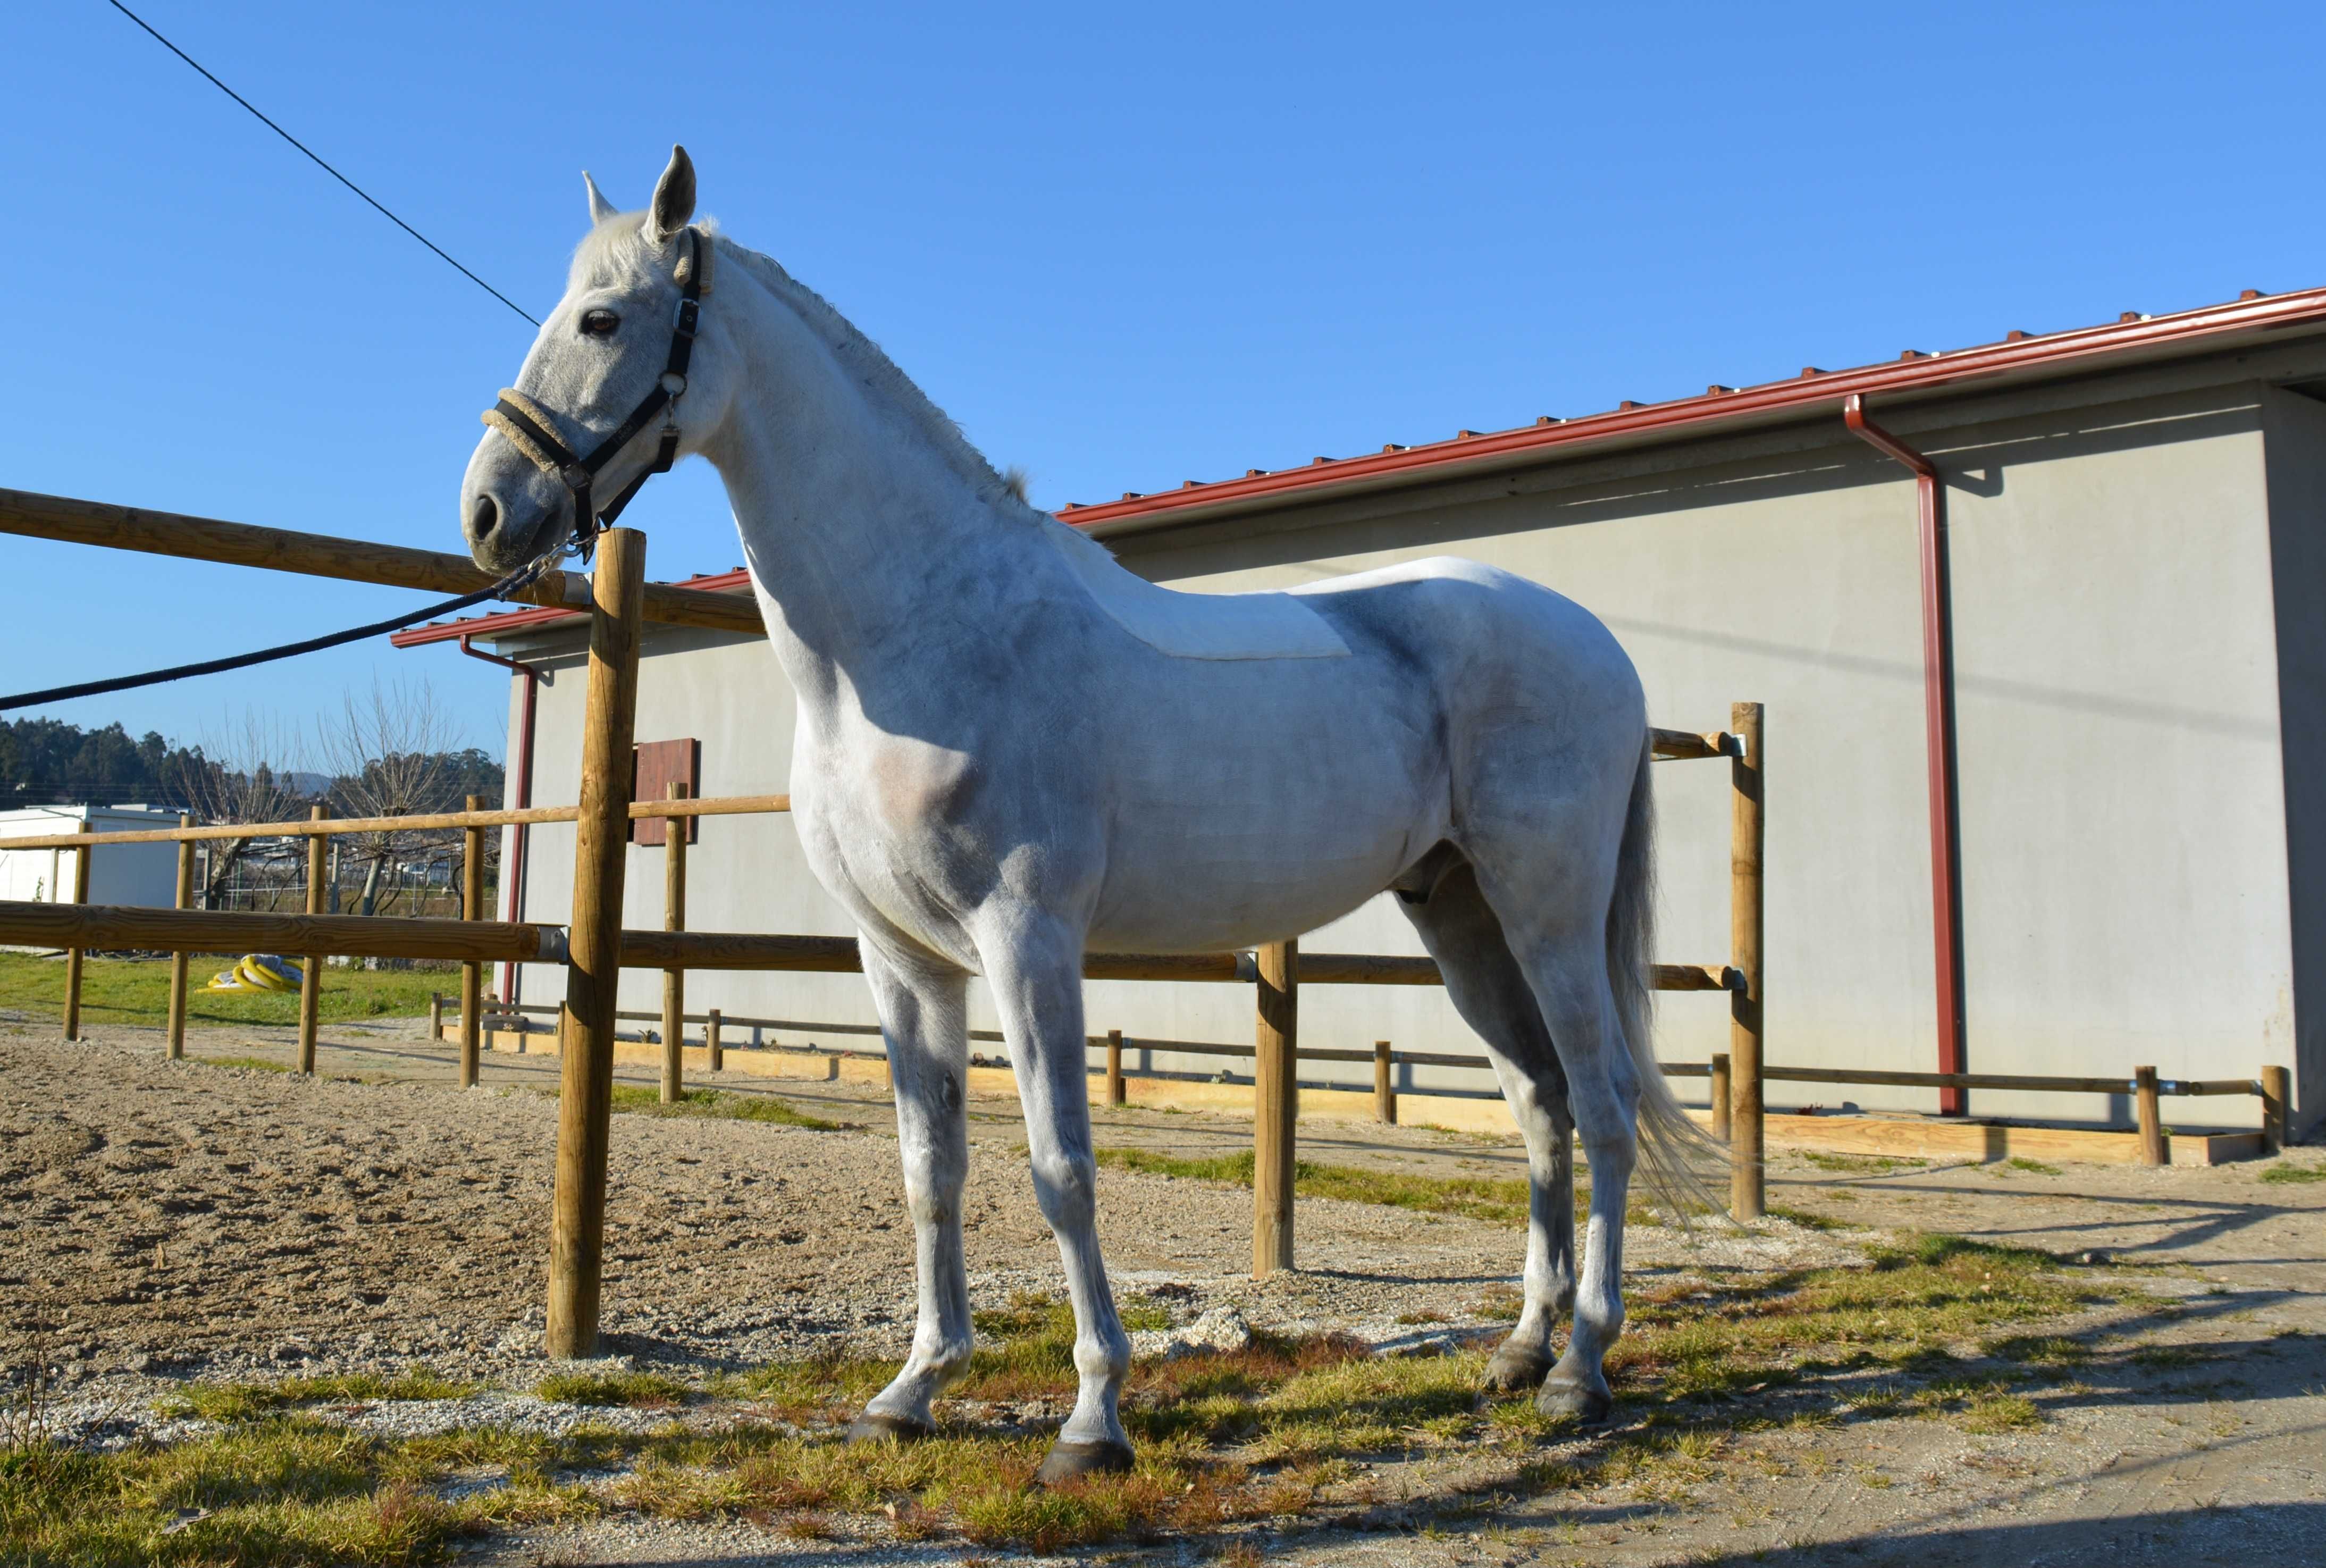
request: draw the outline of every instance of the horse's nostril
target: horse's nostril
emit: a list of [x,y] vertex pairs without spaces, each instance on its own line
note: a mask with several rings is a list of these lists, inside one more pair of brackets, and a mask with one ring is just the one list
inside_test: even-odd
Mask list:
[[471,537],[479,542],[489,537],[498,523],[498,511],[495,500],[489,495],[479,497],[474,504],[471,521]]

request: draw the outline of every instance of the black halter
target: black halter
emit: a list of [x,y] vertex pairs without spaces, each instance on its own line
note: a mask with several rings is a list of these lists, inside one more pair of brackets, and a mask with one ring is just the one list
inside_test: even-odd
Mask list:
[[[591,557],[597,535],[615,521],[648,478],[673,468],[680,437],[675,410],[685,391],[693,346],[697,334],[702,297],[709,289],[712,251],[706,236],[692,226],[685,230],[690,247],[676,273],[683,290],[674,320],[672,341],[665,369],[655,387],[614,432],[584,456],[577,455],[558,438],[544,408],[514,389],[505,389],[493,409],[481,417],[542,470],[568,488],[574,499],[574,520],[567,547],[586,562]],[[659,413],[664,419],[657,454],[601,512],[593,505],[592,490],[596,475]]]

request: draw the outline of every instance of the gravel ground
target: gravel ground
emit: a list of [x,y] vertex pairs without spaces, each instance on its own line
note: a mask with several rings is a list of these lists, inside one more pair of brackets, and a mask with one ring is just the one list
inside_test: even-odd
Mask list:
[[[2258,1169],[2002,1171],[1960,1166],[1832,1171],[1782,1155],[1772,1162],[1772,1201],[1870,1227],[1915,1227],[2140,1263],[2146,1299],[2053,1327],[2106,1333],[2128,1353],[2094,1364],[2082,1392],[2035,1431],[1979,1435],[1935,1420],[1849,1418],[1847,1386],[1811,1394],[1832,1420],[1791,1425],[1784,1407],[1686,1484],[1611,1485],[1433,1522],[1422,1504],[1480,1482],[1454,1460],[1380,1468],[1382,1489],[1417,1507],[1379,1510],[1366,1531],[1298,1529],[1258,1544],[1295,1564],[1581,1563],[2317,1563],[2326,1550],[2326,1185],[2264,1185]],[[0,1027],[0,1359],[17,1366],[36,1349],[60,1370],[71,1411],[164,1436],[196,1427],[154,1424],[153,1402],[184,1380],[423,1367],[524,1390],[548,1368],[538,1354],[554,1115],[541,1063],[494,1058],[483,1090],[445,1087],[446,1053],[402,1027],[337,1031],[324,1069],[412,1081],[339,1081],[163,1059],[154,1033],[124,1029],[75,1047],[33,1022]],[[893,1351],[909,1330],[910,1239],[884,1106],[855,1086],[782,1084],[784,1097],[864,1127],[827,1134],[746,1122],[616,1117],[607,1292],[609,1349],[627,1365],[716,1369],[831,1346]],[[1386,1347],[1481,1328],[1480,1296],[1514,1276],[1521,1240],[1513,1229],[1380,1208],[1303,1199],[1299,1274],[1249,1282],[1249,1195],[1229,1188],[1106,1171],[1102,1225],[1119,1288],[1169,1301],[1183,1334],[1219,1332],[1229,1308],[1253,1325],[1343,1327]],[[898,1541],[876,1518],[818,1544],[786,1541],[747,1524],[675,1525],[628,1518],[499,1543],[474,1560],[500,1563],[955,1563],[959,1549]],[[970,1260],[980,1305],[1058,1283],[1055,1251],[1033,1206],[1007,1101],[979,1100],[967,1212]],[[1777,1222],[1763,1232],[1633,1230],[1634,1287],[1715,1265],[1753,1271],[1849,1260],[1850,1238]],[[1516,1151],[1496,1141],[1394,1129],[1303,1127],[1307,1153],[1436,1173],[1512,1173]],[[582,1413],[518,1392],[470,1400],[350,1404],[338,1418],[386,1431],[423,1431],[477,1414],[549,1429]],[[1205,1153],[1248,1143],[1249,1126],[1225,1118],[1104,1113],[1100,1141]],[[280,1031],[206,1031],[197,1054],[277,1055]],[[1168,1545],[1100,1555],[1162,1563],[1185,1552]],[[1452,1320],[1420,1330],[1394,1321],[1425,1310]]]
[[[530,1088],[346,1081],[162,1059],[150,1049],[0,1039],[0,1356],[15,1361],[41,1337],[67,1384],[94,1400],[139,1393],[155,1380],[388,1370],[419,1361],[448,1376],[523,1385],[537,1377],[556,1105]],[[829,1349],[837,1335],[860,1352],[899,1353],[911,1334],[912,1240],[892,1136],[872,1129],[818,1132],[756,1122],[621,1115],[613,1118],[603,1348],[629,1363],[726,1369]],[[1514,1229],[1363,1204],[1303,1200],[1299,1273],[1250,1281],[1250,1198],[1238,1189],[1110,1170],[1102,1173],[1102,1233],[1118,1290],[1164,1294],[1185,1321],[1231,1304],[1257,1325],[1345,1328],[1388,1345],[1418,1337],[1399,1315],[1442,1311],[1455,1327],[1488,1321],[1461,1309],[1516,1275],[1522,1240]],[[968,1261],[979,1305],[1061,1284],[1055,1250],[1020,1160],[988,1138],[963,1197]],[[1633,1229],[1633,1277],[1650,1280],[1707,1263],[1763,1270],[1855,1256],[1833,1237],[1779,1222],[1761,1234]]]

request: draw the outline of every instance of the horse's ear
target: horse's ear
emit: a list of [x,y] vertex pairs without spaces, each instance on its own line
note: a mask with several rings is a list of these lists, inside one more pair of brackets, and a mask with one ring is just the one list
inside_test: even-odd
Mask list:
[[674,238],[692,219],[696,202],[696,178],[691,160],[683,145],[674,145],[671,160],[656,184],[645,227],[646,238],[658,246]]
[[591,222],[593,228],[607,219],[615,216],[619,210],[604,197],[590,173],[586,169],[583,173],[589,204]]

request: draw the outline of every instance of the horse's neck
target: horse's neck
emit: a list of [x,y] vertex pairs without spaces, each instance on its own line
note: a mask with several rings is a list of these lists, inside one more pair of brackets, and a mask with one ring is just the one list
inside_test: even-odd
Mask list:
[[882,405],[879,391],[842,367],[827,341],[757,278],[721,285],[721,307],[751,303],[729,323],[744,355],[738,394],[722,425],[703,448],[725,481],[754,579],[773,606],[768,632],[803,705],[820,716],[926,686],[928,662],[943,657],[941,639],[990,617],[1043,574],[1040,522],[1000,517],[953,456],[926,441],[909,412]]

